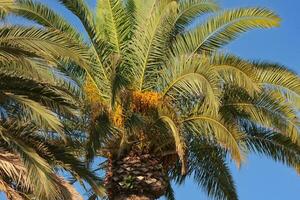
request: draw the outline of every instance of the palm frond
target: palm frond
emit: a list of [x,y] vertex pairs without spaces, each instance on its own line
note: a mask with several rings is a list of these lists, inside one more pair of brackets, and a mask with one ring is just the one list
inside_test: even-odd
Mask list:
[[96,17],[97,17],[99,22],[100,22],[99,26],[104,35],[104,38],[112,45],[115,52],[121,56],[122,52],[126,46],[126,41],[130,38],[128,38],[131,31],[131,29],[130,31],[131,26],[128,14],[126,11],[122,1],[118,0],[99,0],[98,2],[97,9],[96,13],[97,13]]
[[280,162],[288,166],[293,167],[299,174],[299,169],[300,159],[299,155],[300,151],[300,147],[299,144],[294,143],[291,139],[281,134],[265,128],[255,126],[254,124],[250,125],[245,125],[244,130],[247,134],[244,139],[247,147],[250,151],[256,153],[260,155],[265,155],[269,157],[275,161]]
[[176,147],[176,151],[178,155],[179,159],[181,163],[181,174],[183,175],[187,173],[187,169],[186,154],[187,148],[184,137],[183,136],[181,132],[177,127],[178,127],[175,123],[170,117],[166,116],[161,116],[160,118],[163,122],[167,124],[171,130],[174,140],[175,145]]
[[24,112],[26,112],[28,117],[35,122],[43,127],[50,127],[54,130],[61,134],[63,138],[64,136],[64,132],[62,128],[62,125],[60,121],[55,114],[48,109],[42,105],[34,101],[29,99],[24,96],[16,95],[12,93],[5,93],[5,95],[14,100],[24,108]]
[[219,54],[215,54],[209,58],[210,62],[211,65],[214,70],[216,70],[221,79],[222,84],[227,84],[234,85],[236,86],[244,89],[252,96],[256,93],[260,91],[260,85],[259,85],[257,77],[255,75],[256,71],[252,64],[253,63],[248,62],[237,57],[236,56]]
[[78,64],[84,67],[88,68],[87,64],[90,58],[89,54],[88,54],[86,49],[83,51],[84,47],[77,44],[68,39],[65,34],[58,34],[58,31],[45,30],[32,27],[27,28],[23,27],[12,26],[10,27],[5,26],[0,28],[0,44],[2,47],[14,47],[22,50],[28,52],[30,52],[39,57],[47,58],[51,61],[57,62],[59,58],[66,58],[71,59]]
[[255,75],[257,78],[258,84],[267,90],[270,90],[277,93],[277,94],[286,99],[299,108],[300,85],[300,76],[283,66],[282,65],[264,62],[254,62],[253,64],[256,71]]
[[283,134],[289,137],[294,141],[298,141],[299,127],[299,117],[296,110],[290,105],[286,103],[286,100],[277,96],[273,97],[272,92],[264,91],[253,98],[244,93],[240,90],[229,89],[224,97],[223,108],[221,108],[222,115],[228,120],[226,121],[232,121],[238,117],[252,121],[259,124],[264,127],[270,128]]
[[178,36],[172,46],[172,50],[175,55],[179,55],[186,54],[192,55],[198,52],[209,52],[214,51],[219,48],[230,42],[234,39],[240,34],[249,30],[256,28],[270,28],[279,25],[280,20],[278,16],[271,11],[265,9],[257,8],[240,8],[242,9],[237,9],[225,11],[209,19],[195,30],[190,31],[182,35]]
[[226,162],[226,157],[223,151],[214,146],[204,142],[204,143],[192,142],[191,146],[191,150],[190,161],[191,170],[190,171],[194,174],[194,178],[197,183],[204,189],[209,196],[215,199],[237,200],[238,198],[237,192],[235,186],[233,179]]
[[55,199],[60,196],[59,191],[55,186],[55,182],[53,178],[53,173],[48,163],[36,153],[36,151],[23,141],[19,136],[23,136],[34,131],[31,126],[24,127],[16,126],[16,124],[11,124],[7,129],[2,131],[2,137],[5,138],[6,143],[19,155],[25,168],[27,171],[27,175],[29,179],[31,184],[35,186],[34,194],[39,197],[46,199],[51,199],[51,198]]
[[[76,39],[81,40],[81,37],[78,32],[72,25],[50,8],[47,6],[41,3],[35,1],[29,0],[15,0],[17,1],[13,1],[9,4],[10,3],[3,4],[1,1],[1,6],[5,9],[11,13],[15,15],[20,16],[33,21],[40,25],[53,29],[56,29],[69,34],[72,38]],[[7,0],[3,0],[4,2]]]
[[146,90],[153,87],[153,79],[157,75],[156,73],[159,68],[163,63],[166,58],[166,54],[168,41],[172,27],[169,20],[172,20],[175,10],[177,6],[176,2],[162,1],[160,5],[154,6],[149,18],[142,18],[142,20],[137,20],[137,28],[135,29],[133,38],[131,42],[130,48],[133,54],[132,55],[128,62],[132,64],[131,72],[133,73],[133,79],[132,86],[139,90]]
[[205,57],[195,56],[190,60],[186,63],[186,56],[183,56],[168,63],[166,68],[160,72],[162,95],[170,98],[175,101],[177,100],[179,96],[184,97],[188,99],[193,99],[191,97],[196,97],[196,101],[198,101],[194,103],[200,105],[198,109],[199,112],[211,114],[215,117],[217,115],[220,102],[219,97],[220,96],[219,79],[216,72],[211,67],[207,62]]
[[8,177],[14,182],[16,187],[18,188],[19,187],[23,189],[21,190],[28,191],[29,191],[32,186],[31,182],[30,181],[26,175],[27,174],[26,169],[23,165],[20,158],[15,154],[13,154],[6,150],[2,148],[1,147],[0,153],[1,151],[0,158],[0,171],[1,177]]
[[61,4],[71,11],[81,22],[85,28],[89,36],[92,40],[97,38],[97,34],[96,29],[93,13],[89,8],[85,1],[83,0],[58,0]]
[[189,25],[198,17],[204,14],[217,11],[218,10],[218,6],[214,1],[208,0],[186,0],[184,1],[180,1],[179,3],[178,14],[175,21],[174,29],[173,33],[175,37],[176,35],[184,32],[188,25]]
[[202,115],[204,116],[198,115],[200,116],[191,116],[184,119],[181,122],[187,132],[197,137],[206,137],[217,141],[223,148],[227,149],[231,153],[231,157],[236,161],[237,166],[240,166],[243,159],[243,153],[241,147],[243,146],[241,140],[242,136],[239,130],[233,125],[227,126],[219,119],[208,116]]

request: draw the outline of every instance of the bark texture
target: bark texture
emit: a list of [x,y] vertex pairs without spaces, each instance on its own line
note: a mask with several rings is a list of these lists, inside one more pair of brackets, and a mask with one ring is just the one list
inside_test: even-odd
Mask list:
[[150,200],[158,198],[164,194],[166,190],[167,186],[167,177],[160,158],[149,154],[138,155],[131,152],[130,154],[120,159],[116,160],[109,160],[105,181],[105,185],[107,190],[108,196],[110,200]]
[[152,197],[147,196],[143,195],[127,195],[129,196],[123,195],[118,196],[114,197],[114,200],[154,200],[154,198]]

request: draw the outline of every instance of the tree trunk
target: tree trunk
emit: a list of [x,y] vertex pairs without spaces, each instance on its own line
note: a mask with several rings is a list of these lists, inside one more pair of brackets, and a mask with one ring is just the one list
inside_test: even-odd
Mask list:
[[161,159],[154,155],[146,154],[138,155],[132,152],[122,158],[118,159],[110,159],[108,162],[106,177],[104,183],[106,187],[107,193],[110,200],[152,200],[156,199],[165,194],[168,185],[167,178],[165,171],[163,167]]
[[154,198],[149,196],[143,195],[119,195],[121,196],[117,196],[112,200],[154,200]]

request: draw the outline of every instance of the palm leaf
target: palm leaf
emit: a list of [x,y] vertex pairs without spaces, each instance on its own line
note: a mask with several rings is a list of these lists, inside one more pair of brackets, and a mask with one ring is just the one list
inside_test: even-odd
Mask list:
[[191,162],[191,172],[193,172],[195,181],[205,190],[208,195],[214,199],[218,199],[237,200],[238,198],[235,186],[233,179],[226,162],[226,157],[223,151],[216,147],[207,143],[202,144],[197,142],[192,142],[191,147],[191,157],[189,162]]
[[183,33],[187,27],[189,25],[200,16],[207,13],[213,12],[218,10],[218,5],[214,2],[210,0],[186,0],[184,1],[180,1],[179,3],[178,14],[175,21],[174,30],[173,34],[175,36],[180,33]]
[[32,120],[43,127],[50,127],[54,130],[61,134],[64,138],[64,132],[62,128],[62,125],[59,119],[54,114],[54,113],[49,110],[45,107],[38,103],[25,97],[25,96],[16,95],[12,93],[5,93],[5,95],[14,100],[24,107],[24,111],[29,114],[27,116]]
[[230,151],[232,157],[235,161],[238,167],[241,163],[243,161],[243,157],[240,146],[242,146],[241,139],[241,134],[239,130],[231,124],[231,127],[227,126],[219,119],[208,116],[202,115],[204,116],[193,116],[185,118],[181,122],[184,127],[186,131],[197,136],[205,137],[210,138],[217,141],[221,146]]
[[190,60],[186,63],[186,56],[182,56],[181,58],[175,59],[168,63],[166,68],[160,72],[160,76],[162,84],[161,88],[163,97],[168,97],[175,101],[177,100],[179,96],[184,97],[188,99],[193,99],[191,97],[196,97],[197,101],[199,101],[194,103],[200,105],[199,112],[212,114],[213,116],[217,115],[220,102],[219,101],[220,91],[219,84],[219,80],[216,72],[210,66],[207,62],[205,57],[195,56]]
[[128,40],[128,34],[129,36],[131,26],[129,18],[122,1],[118,0],[99,0],[98,2],[96,14],[97,13],[96,17],[99,19],[101,29],[101,32],[104,32],[104,38],[108,40],[108,42],[112,45],[115,52],[120,55],[126,46],[126,40]]
[[277,64],[262,62],[254,62],[253,64],[256,69],[257,69],[255,75],[257,78],[258,82],[261,86],[267,90],[270,90],[277,93],[281,97],[286,99],[299,108],[300,97],[300,79],[298,75],[285,67]]
[[10,147],[14,149],[15,152],[19,154],[21,159],[24,166],[27,171],[29,179],[32,185],[36,185],[34,193],[37,197],[48,199],[52,198],[54,199],[58,198],[60,194],[55,185],[51,168],[47,162],[37,154],[35,150],[30,147],[29,145],[24,143],[24,141],[17,135],[23,135],[32,132],[32,128],[28,126],[26,128],[24,127],[15,126],[15,124],[12,125],[16,127],[10,127],[6,130],[2,131],[3,136],[7,142]]
[[258,127],[254,125],[244,125],[244,130],[247,134],[244,139],[248,149],[252,152],[262,155],[265,155],[276,161],[292,167],[299,173],[300,156],[299,158],[300,149],[299,145],[294,143],[291,139],[279,133],[264,128]]
[[[62,17],[54,12],[54,11],[47,6],[41,3],[35,1],[29,0],[18,0],[14,1],[11,1],[10,5],[9,3],[4,4],[0,1],[4,9],[8,10],[9,12],[14,14],[18,16],[21,16],[25,18],[33,21],[45,27],[46,27],[59,30],[62,32],[68,33],[72,38],[77,39],[80,41],[81,37],[78,33],[78,31],[68,22]],[[1,1],[7,2],[7,0],[3,0]]]
[[[250,120],[261,125],[261,126],[270,128],[275,130],[289,137],[294,141],[298,141],[299,125],[299,118],[297,112],[291,105],[287,104],[285,99],[277,96],[274,97],[271,92],[265,91],[259,94],[253,98],[242,92],[244,91],[231,89],[232,90],[227,90],[227,93],[224,98],[225,100],[223,104],[221,111],[224,117],[229,121],[235,120],[239,115],[243,118]],[[243,115],[239,114],[244,111]]]
[[133,65],[131,71],[133,75],[134,80],[132,84],[137,90],[144,90],[153,87],[153,82],[151,82],[155,76],[154,72],[159,69],[158,67],[163,64],[163,63],[166,58],[166,53],[168,41],[172,27],[168,21],[172,19],[172,17],[175,13],[174,11],[177,6],[175,2],[166,3],[163,1],[157,6],[155,6],[150,14],[149,18],[142,18],[141,20],[137,20],[137,27],[134,33],[131,46],[130,48],[133,54],[132,55],[128,62]]
[[174,140],[175,145],[176,147],[176,151],[178,155],[181,162],[181,173],[182,175],[186,174],[187,170],[186,153],[186,148],[185,140],[182,134],[178,129],[177,126],[172,119],[167,116],[161,116],[160,119],[161,120],[168,125],[172,133]]
[[237,37],[239,34],[255,28],[270,28],[279,25],[280,20],[277,15],[270,11],[265,9],[257,8],[240,8],[242,9],[237,9],[225,11],[209,19],[195,30],[193,30],[177,37],[176,40],[172,46],[172,49],[175,55],[179,55],[186,54],[192,55],[198,52],[214,51],[228,43]]

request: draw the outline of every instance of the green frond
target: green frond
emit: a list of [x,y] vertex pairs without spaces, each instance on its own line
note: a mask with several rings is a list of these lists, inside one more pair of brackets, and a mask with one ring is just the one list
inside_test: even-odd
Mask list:
[[211,66],[217,72],[221,79],[220,81],[224,83],[222,84],[227,84],[236,86],[244,89],[252,96],[256,93],[260,91],[260,85],[259,85],[257,77],[255,75],[256,71],[252,64],[237,57],[236,56],[219,54],[214,54],[209,58]]
[[163,96],[169,97],[176,102],[179,96],[189,99],[189,97],[196,97],[197,101],[199,101],[194,103],[200,105],[198,109],[198,112],[211,114],[215,116],[217,115],[220,102],[219,98],[220,94],[219,81],[217,74],[209,64],[207,61],[206,57],[196,56],[186,62],[186,56],[182,56],[182,57],[172,60],[168,63],[166,68],[160,72],[161,85],[162,91]]
[[157,3],[157,0],[131,0],[133,1],[136,8],[136,17],[140,19],[141,18],[149,18],[153,11],[156,3]]
[[21,27],[13,26],[9,27],[5,26],[0,28],[0,44],[2,48],[7,47],[20,49],[26,52],[30,52],[38,57],[42,57],[51,60],[49,61],[57,62],[59,57],[60,58],[70,59],[83,67],[88,68],[87,64],[90,58],[90,57],[86,49],[78,44],[73,42],[64,34],[57,32],[58,31],[45,30],[32,27]]
[[64,131],[63,131],[61,122],[55,114],[42,105],[34,101],[29,99],[24,96],[18,95],[16,95],[12,93],[5,93],[5,95],[14,100],[24,108],[23,112],[27,113],[27,117],[31,120],[35,122],[43,127],[50,127],[64,137]]
[[242,140],[241,142],[242,134],[234,125],[226,126],[220,119],[214,118],[210,116],[204,116],[198,115],[200,116],[192,116],[184,118],[181,122],[182,126],[186,129],[187,132],[197,137],[204,137],[209,138],[216,141],[224,148],[228,150],[231,154],[231,156],[238,166],[240,166],[243,160],[242,149],[241,150],[242,144]]
[[177,37],[172,46],[172,50],[175,55],[179,55],[186,54],[192,55],[198,52],[209,52],[214,51],[235,39],[238,35],[249,30],[256,28],[270,28],[279,25],[280,20],[278,16],[271,11],[265,9],[257,8],[243,8],[225,11],[224,11],[217,15],[210,18],[200,26],[197,27],[196,30],[192,30],[184,34]]
[[[75,109],[79,108],[79,99],[73,98],[71,94],[65,92],[62,90],[67,88],[51,86],[50,84],[43,83],[36,80],[27,80],[23,77],[4,76],[0,72],[0,76],[3,81],[0,85],[0,91],[4,91],[6,93],[12,93],[16,95],[22,96],[26,96],[26,98],[36,102],[44,106],[58,114],[62,116],[71,116],[73,117],[78,115],[78,113]],[[11,101],[12,99],[6,103],[12,106],[13,105],[20,105],[15,103],[15,101]],[[24,113],[20,112],[20,113],[17,112],[12,115],[24,117]],[[5,98],[5,96],[1,95]]]
[[[32,83],[27,85],[36,85],[37,88],[43,85],[44,89],[50,92],[50,88],[54,90],[57,89],[61,90],[59,94],[64,93],[66,97],[73,92],[80,95],[78,85],[74,84],[72,80],[65,74],[61,72],[54,68],[54,66],[40,59],[29,58],[25,57],[19,56],[19,58],[9,59],[8,60],[4,59],[2,60],[0,55],[0,75],[2,79],[8,81],[1,84],[8,85],[7,89],[9,87],[9,83],[8,79],[14,80],[15,84],[19,78],[19,83],[24,82],[28,82],[27,83],[31,82]],[[26,84],[22,85],[22,86],[26,87]]]
[[268,90],[275,92],[279,95],[286,99],[299,108],[300,104],[300,76],[295,73],[289,70],[285,67],[278,64],[275,64],[263,62],[254,62],[253,64],[256,71],[255,76],[256,76],[258,80],[258,84],[262,87]]
[[95,21],[94,17],[92,13],[93,13],[89,8],[85,0],[58,0],[58,2],[59,2],[74,14],[81,22],[89,36],[91,40],[97,39],[97,30],[95,25]]
[[165,123],[167,124],[171,131],[173,136],[175,145],[176,147],[176,151],[180,160],[181,164],[181,173],[182,175],[186,174],[187,170],[187,164],[186,160],[187,154],[186,156],[187,147],[184,137],[181,132],[182,131],[178,130],[178,126],[175,123],[170,117],[166,116],[161,116],[160,119],[161,120]]
[[[135,0],[127,0],[125,4],[125,7],[128,15],[131,21],[132,26],[133,26],[136,24],[135,20],[136,18],[136,14],[137,8],[136,7]],[[131,27],[133,28],[135,27]]]
[[178,5],[174,1],[166,3],[163,1],[159,5],[154,7],[149,18],[142,18],[142,20],[137,20],[137,27],[134,32],[130,47],[132,54],[130,57],[128,62],[132,65],[133,82],[132,83],[133,87],[139,90],[146,90],[153,87],[153,78],[158,75],[156,72],[166,59],[167,53],[166,55],[168,45],[169,37],[173,27],[168,20],[172,20]]
[[244,138],[247,148],[252,152],[269,157],[275,161],[280,162],[286,165],[294,168],[299,174],[300,156],[300,148],[299,144],[294,143],[290,138],[283,135],[274,131],[252,125],[248,126],[246,125],[243,130],[247,133]]
[[[0,30],[0,46],[7,47],[11,47],[18,48],[27,52],[31,52],[36,56],[41,57],[56,63],[61,61],[61,59],[72,61],[83,68],[86,72],[87,76],[91,77],[92,83],[98,88],[98,92],[102,93],[103,89],[99,88],[99,84],[95,82],[95,73],[97,72],[94,68],[96,64],[90,64],[91,56],[90,51],[84,46],[71,40],[64,34],[57,31],[46,30],[30,27],[32,28],[18,27],[2,27]],[[98,77],[102,80],[107,81],[106,73],[104,72],[102,73],[98,73],[96,77]],[[104,69],[100,66],[100,71]]]
[[214,1],[208,0],[186,0],[184,1],[179,1],[178,15],[177,16],[175,22],[173,35],[174,34],[175,37],[176,35],[184,32],[188,25],[189,25],[198,17],[204,14],[217,11],[218,10],[218,6]]
[[131,22],[128,14],[126,11],[122,1],[120,0],[98,0],[97,4],[96,16],[98,20],[99,24],[99,30],[104,33],[104,38],[110,43],[114,50],[117,54],[121,55],[127,45],[132,26],[131,27]]
[[238,197],[234,182],[228,166],[226,162],[226,157],[223,151],[216,147],[204,141],[200,142],[191,142],[191,151],[190,160],[189,160],[191,168],[190,170],[194,177],[194,180],[205,190],[209,197],[220,200],[237,200]]
[[294,92],[299,95],[300,95],[300,76],[295,73],[287,69],[287,68],[277,64],[267,63],[262,62],[262,63],[257,62],[253,62],[254,66],[257,70],[257,72],[255,75],[257,78],[260,84],[266,85],[268,88],[268,85],[281,87]]
[[76,39],[81,40],[81,37],[76,29],[68,22],[54,11],[47,6],[41,3],[31,0],[17,0],[11,2],[13,3],[9,4],[4,4],[2,5],[6,10],[15,15],[20,16],[33,21],[40,25],[53,29],[56,29],[62,32],[67,33],[73,38]]
[[89,168],[86,167],[86,163],[82,162],[82,161],[75,157],[73,148],[65,148],[65,146],[60,145],[53,145],[49,143],[46,143],[48,150],[51,154],[56,162],[64,169],[72,174],[73,174],[74,177],[80,181],[84,180],[85,181],[92,187],[94,192],[99,196],[104,196],[105,192],[103,184],[102,184],[100,179],[95,173],[90,171]]
[[225,93],[227,93],[224,98],[225,100],[223,103],[221,110],[225,118],[228,118],[227,121],[237,119],[237,117],[245,118],[258,124],[264,127],[266,127],[282,133],[282,134],[287,136],[291,138],[291,140],[296,141],[298,140],[299,128],[299,117],[296,110],[288,104],[287,104],[285,98],[275,97],[271,94],[273,93],[263,91],[253,98],[244,94],[240,89],[235,91],[230,89]]

